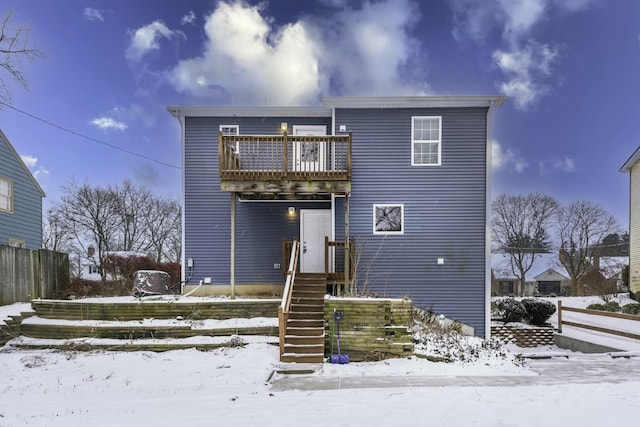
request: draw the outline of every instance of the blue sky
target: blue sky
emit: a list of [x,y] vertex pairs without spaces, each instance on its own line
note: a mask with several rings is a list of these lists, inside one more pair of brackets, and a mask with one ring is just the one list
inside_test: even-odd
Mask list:
[[[547,192],[564,204],[579,198],[598,202],[614,213],[625,230],[628,226],[628,176],[617,171],[640,143],[640,0],[429,0],[356,0],[189,1],[153,0],[68,1],[0,0],[0,13],[14,8],[13,25],[29,25],[33,43],[47,54],[48,59],[21,64],[31,84],[29,93],[13,86],[12,107],[95,140],[68,133],[5,106],[0,111],[0,126],[47,192],[46,206],[60,197],[60,188],[72,180],[98,185],[119,184],[127,177],[159,194],[180,198],[180,134],[178,122],[166,111],[167,105],[317,105],[323,95],[507,95],[510,100],[493,115],[494,154],[493,193]],[[135,156],[94,140],[142,155]]]

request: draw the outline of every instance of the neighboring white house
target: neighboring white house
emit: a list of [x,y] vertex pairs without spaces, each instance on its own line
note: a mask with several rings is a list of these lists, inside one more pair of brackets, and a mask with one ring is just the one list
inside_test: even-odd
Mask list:
[[[99,261],[95,261],[89,258],[85,258],[85,259],[81,261],[81,272],[80,279],[87,280],[98,281],[102,279],[99,273]],[[144,257],[148,256],[146,253],[130,251],[108,251],[110,252],[105,252],[104,256],[115,255],[121,257]],[[115,280],[111,277],[107,277],[108,280]]]
[[629,233],[630,237],[629,244],[629,277],[630,291],[635,295],[635,299],[640,299],[640,147],[638,147],[621,168],[619,172],[629,172],[630,176],[630,215],[629,222],[630,226]]

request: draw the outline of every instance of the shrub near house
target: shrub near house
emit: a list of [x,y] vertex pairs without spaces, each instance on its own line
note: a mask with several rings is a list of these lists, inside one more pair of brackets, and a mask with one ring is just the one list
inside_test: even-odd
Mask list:
[[549,318],[555,313],[556,309],[554,304],[546,300],[530,298],[526,298],[521,301],[511,298],[500,299],[496,303],[497,313],[504,323],[519,322],[523,320],[532,325],[539,326],[546,326]]

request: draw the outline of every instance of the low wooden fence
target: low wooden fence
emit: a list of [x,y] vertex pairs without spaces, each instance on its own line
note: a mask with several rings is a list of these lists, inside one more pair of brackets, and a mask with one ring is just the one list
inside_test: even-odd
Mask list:
[[[596,310],[585,309],[570,307],[563,307],[561,301],[558,301],[558,332],[562,334],[562,326],[564,325],[576,327],[610,334],[640,340],[640,334],[637,334],[583,323],[563,320],[563,311],[573,312],[597,316],[622,319],[640,322],[640,316]],[[640,328],[640,323],[637,324]]]
[[35,298],[53,298],[62,285],[69,283],[69,265],[68,254],[50,251],[42,249],[36,250],[0,245],[0,305],[5,305],[17,302],[25,302]]

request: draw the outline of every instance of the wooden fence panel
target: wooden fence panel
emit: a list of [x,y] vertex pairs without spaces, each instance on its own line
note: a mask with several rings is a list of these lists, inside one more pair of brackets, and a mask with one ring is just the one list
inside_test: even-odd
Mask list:
[[0,245],[0,306],[17,302],[25,302],[35,298],[53,298],[62,285],[69,282],[69,265],[68,254],[50,251],[42,249],[38,250],[33,250]]

